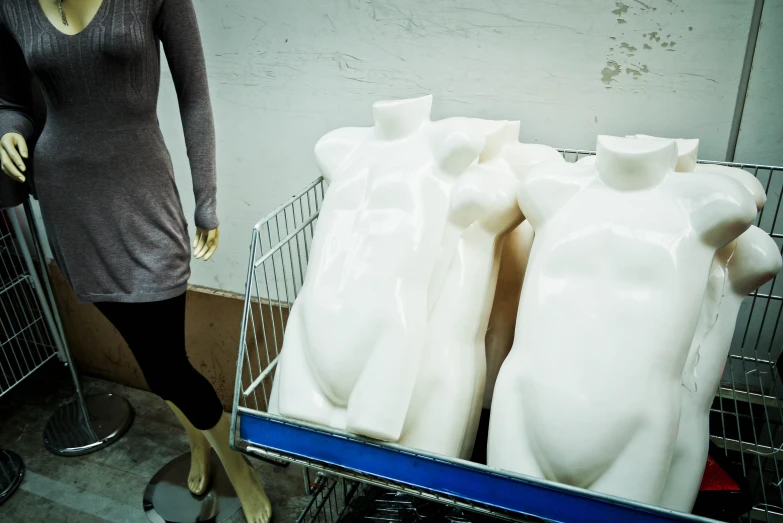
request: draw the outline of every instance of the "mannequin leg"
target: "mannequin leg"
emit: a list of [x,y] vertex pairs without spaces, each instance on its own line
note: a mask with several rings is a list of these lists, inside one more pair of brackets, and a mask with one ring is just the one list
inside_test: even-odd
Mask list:
[[165,401],[169,406],[185,429],[187,434],[191,450],[191,466],[188,481],[189,490],[196,495],[200,495],[204,493],[208,487],[211,475],[210,443],[202,432],[195,428],[179,408],[175,406],[171,401]]
[[[209,381],[190,364],[186,353],[185,326],[186,299],[184,294],[166,301],[138,303],[97,303],[97,307],[117,329],[126,341],[140,367],[151,390],[167,402],[186,430],[191,447],[191,468],[188,485],[193,494],[201,494],[207,489],[210,477],[210,445],[216,445],[206,437],[206,430],[219,426],[224,414],[219,398]],[[223,437],[223,446],[228,450],[228,428]],[[260,498],[267,499],[256,477]],[[219,457],[226,463],[225,453],[215,447]],[[253,496],[240,496],[243,506]],[[238,492],[249,491],[249,488],[236,488]],[[260,518],[253,519],[247,521],[268,521]]]
[[233,486],[236,491],[242,505],[245,517],[248,523],[267,523],[271,520],[272,514],[271,504],[255,471],[244,459],[242,455],[232,450],[229,445],[230,422],[228,416],[224,414],[216,426],[202,432],[216,452],[220,459]]

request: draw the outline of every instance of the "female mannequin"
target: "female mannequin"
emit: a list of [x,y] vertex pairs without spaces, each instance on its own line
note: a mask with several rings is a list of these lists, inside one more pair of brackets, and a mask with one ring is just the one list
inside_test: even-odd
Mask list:
[[[17,181],[24,182],[33,128],[29,110],[30,76],[35,74],[45,95],[48,119],[35,149],[35,181],[42,213],[58,264],[81,302],[94,302],[126,339],[152,391],[167,401],[187,431],[193,454],[188,487],[197,495],[208,488],[210,447],[216,450],[237,493],[248,523],[267,523],[271,517],[271,507],[255,471],[229,447],[229,425],[213,387],[189,363],[185,349],[185,293],[190,272],[187,231],[169,157],[157,122],[156,107],[160,76],[159,43],[163,44],[177,91],[196,196],[196,236],[192,245],[197,258],[208,260],[217,249],[219,236],[216,206],[215,140],[204,59],[192,0],[3,0],[0,4],[0,27],[13,37],[19,48],[3,50],[3,66],[0,71],[0,162],[3,172]],[[18,53],[24,60],[5,60]],[[8,63],[27,64],[9,70]]]

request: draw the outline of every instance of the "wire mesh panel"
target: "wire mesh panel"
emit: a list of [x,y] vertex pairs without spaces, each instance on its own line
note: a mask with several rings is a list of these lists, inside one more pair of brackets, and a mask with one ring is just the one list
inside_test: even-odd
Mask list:
[[41,307],[34,290],[31,275],[17,246],[16,239],[7,213],[13,210],[0,211],[0,396],[6,393],[46,362],[58,353],[45,323]]
[[[312,484],[307,484],[312,497],[310,501],[298,519],[296,523],[336,523],[341,519],[348,509],[352,501],[362,489],[362,485],[358,482],[319,473]],[[310,474],[306,472],[305,476],[308,480]]]
[[[778,327],[783,307],[783,279],[777,277],[743,300],[722,381],[711,411],[710,422],[711,439],[742,471],[749,481],[755,508],[740,521],[783,522],[783,401],[783,387],[778,377],[775,361],[780,354],[783,332]],[[244,318],[241,337],[235,401],[240,411],[261,415],[267,410],[274,372],[280,352],[289,310],[303,285],[314,232],[326,188],[325,180],[319,178],[256,225],[252,236]],[[746,169],[760,180],[767,193],[767,202],[755,224],[771,235],[783,255],[783,219],[778,220],[783,192],[783,167],[702,161]],[[586,150],[562,150],[565,160],[572,162],[594,153]]]
[[[744,299],[738,318],[730,351],[719,391],[711,412],[710,427],[713,442],[723,448],[727,456],[740,465],[750,483],[756,507],[744,520],[783,521],[783,499],[781,449],[783,445],[783,409],[780,399],[783,395],[775,363],[781,351],[782,333],[779,328],[783,299],[783,279],[778,276]],[[783,254],[783,223],[779,220],[783,185],[783,169],[777,167],[722,163],[740,167],[753,174],[764,186],[767,196],[767,203],[756,219],[756,225],[771,235]]]
[[244,348],[242,352],[242,391],[239,402],[241,406],[266,412],[273,377],[272,373],[277,363],[289,310],[303,285],[309,256],[309,252],[326,187],[324,179],[319,178],[255,226],[251,242],[251,263],[248,276],[247,296],[252,296],[253,300],[246,300],[241,343]]

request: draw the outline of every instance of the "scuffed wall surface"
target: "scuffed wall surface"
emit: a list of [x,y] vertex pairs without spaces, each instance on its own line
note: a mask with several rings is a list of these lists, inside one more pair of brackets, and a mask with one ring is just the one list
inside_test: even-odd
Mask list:
[[[702,158],[724,159],[753,6],[752,0],[700,1],[696,0],[552,1],[468,0],[333,0],[281,2],[195,0],[205,47],[218,134],[219,212],[222,222],[221,246],[212,263],[194,263],[193,284],[242,293],[244,288],[251,225],[318,175],[311,151],[318,138],[335,127],[371,124],[371,103],[382,99],[435,94],[435,118],[454,115],[522,120],[522,140],[562,147],[594,148],[596,134],[642,133],[702,139]],[[189,174],[173,88],[165,73],[159,108],[162,127],[173,158],[188,217],[193,211]]]

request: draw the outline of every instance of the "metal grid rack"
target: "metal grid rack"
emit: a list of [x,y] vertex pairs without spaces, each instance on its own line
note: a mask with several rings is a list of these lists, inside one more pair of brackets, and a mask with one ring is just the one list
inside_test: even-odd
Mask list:
[[295,523],[336,523],[347,511],[351,503],[362,490],[363,485],[358,482],[321,473],[317,474],[314,481],[310,482],[310,472],[305,468],[305,488],[307,493],[311,495],[310,501]]
[[[484,466],[417,451],[266,414],[267,406],[289,310],[304,283],[310,248],[326,186],[320,177],[263,219],[253,229],[232,416],[232,445],[250,455],[294,462],[358,482],[372,484],[515,521],[534,519],[570,522],[607,521],[712,521],[524,476],[500,472]],[[755,506],[741,521],[783,522],[783,403],[778,398],[783,392],[776,376],[775,360],[780,352],[781,335],[777,329],[783,307],[783,279],[775,278],[743,301],[722,382],[711,411],[711,439],[739,466],[750,483]],[[778,223],[783,189],[783,167],[702,161],[743,168],[753,174],[764,184],[768,199],[755,224],[772,235],[783,253],[783,224]],[[569,162],[594,153],[588,151],[562,150]],[[338,513],[330,511],[328,521],[336,521]]]
[[[48,361],[58,354],[58,349],[45,322],[45,311],[36,291],[40,290],[38,280],[23,238],[13,209],[0,210],[0,398],[7,393]],[[24,475],[24,464],[21,458],[13,452],[0,449],[0,503],[8,499],[20,484]]]
[[1,212],[0,223],[0,396],[5,394],[58,353],[57,349],[46,326],[42,309],[36,297],[30,270],[25,264],[25,260],[18,250],[12,225],[7,216],[8,211]]

